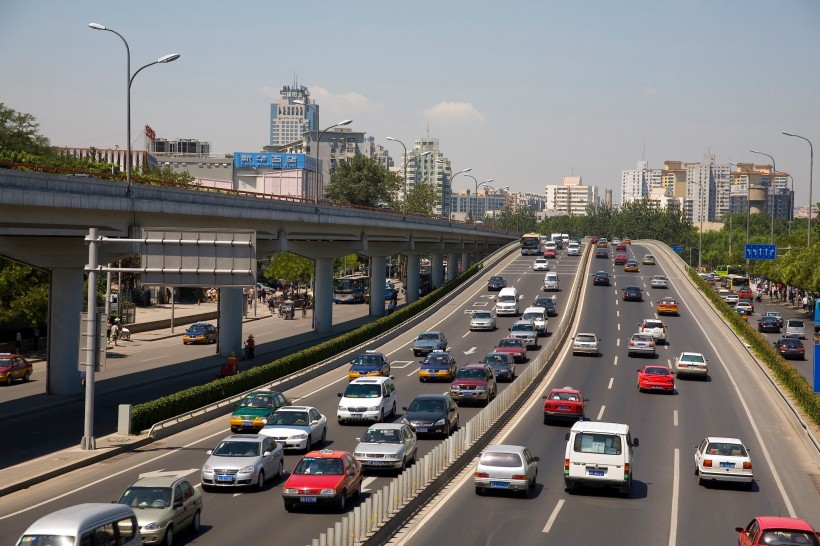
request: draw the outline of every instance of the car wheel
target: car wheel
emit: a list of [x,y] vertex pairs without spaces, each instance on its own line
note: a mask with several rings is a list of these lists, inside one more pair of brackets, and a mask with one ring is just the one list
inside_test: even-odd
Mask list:
[[256,487],[257,490],[262,490],[264,489],[265,481],[265,475],[263,470],[260,470],[257,478]]
[[5,385],[7,386],[11,386],[12,383],[12,379],[11,374],[10,372],[5,381]]
[[753,490],[754,482],[754,480],[750,480],[749,482],[743,484],[744,489],[748,491],[749,491]]
[[619,494],[623,497],[628,497],[630,493],[631,487],[631,478],[630,478],[627,483],[623,486],[619,488]]
[[321,446],[324,446],[326,442],[327,428],[328,427],[325,427],[322,432],[320,443]]
[[[30,378],[30,372],[27,371],[24,375],[22,379],[23,382],[28,382]],[[805,360],[805,358],[802,359]]]
[[287,512],[292,512],[294,509],[294,503],[286,500],[284,502],[284,507]]
[[337,503],[337,511],[341,513],[345,511],[346,505],[346,499],[347,495],[345,490],[343,490],[340,495],[339,500]]
[[305,453],[309,452],[314,443],[312,436],[309,433],[306,443],[305,449]]
[[483,495],[484,491],[482,487],[477,486],[476,485],[475,490],[476,495],[481,496]]
[[231,427],[231,431],[234,433],[238,433],[240,431],[239,429],[235,427]]
[[164,546],[172,546],[173,544],[174,537],[173,532],[173,526],[170,524],[167,528],[163,542]]
[[377,422],[385,422],[386,418],[385,411],[386,410],[382,409],[379,417],[377,420]]
[[284,460],[282,459],[281,458],[277,469],[277,473],[276,475],[277,479],[281,479],[284,475]]
[[399,469],[399,471],[400,473],[405,471],[406,470],[408,461],[407,460],[407,456],[403,457],[401,465]]
[[199,510],[197,510],[193,518],[190,529],[192,534],[195,535],[199,533],[201,526],[201,514]]
[[449,422],[448,422],[445,429],[444,430],[443,434],[444,438],[446,438],[450,436],[451,432],[451,427]]

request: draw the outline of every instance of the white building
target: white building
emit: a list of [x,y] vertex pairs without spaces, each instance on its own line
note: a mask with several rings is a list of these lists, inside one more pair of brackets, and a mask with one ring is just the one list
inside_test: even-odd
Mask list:
[[[271,104],[269,146],[283,146],[301,139],[307,131],[311,131],[315,133],[318,129],[319,107],[316,103],[310,101],[310,93],[306,87],[294,84],[294,86],[283,86],[280,92],[280,99],[277,103]],[[299,100],[304,104],[295,104],[293,100]]]
[[[415,140],[413,148],[407,150],[406,163],[407,180],[405,181],[406,191],[409,194],[417,184],[432,184],[440,198],[433,213],[449,219],[450,214],[452,190],[451,179],[453,173],[450,164],[450,160],[443,156],[439,148],[439,139],[426,137]],[[405,159],[403,155],[402,160],[402,167],[398,172],[403,176],[405,171],[404,166]]]
[[550,212],[557,212],[572,215],[584,215],[588,205],[598,205],[598,190],[597,186],[590,186],[582,184],[582,180],[580,176],[565,176],[561,185],[545,185],[545,211]]
[[709,222],[721,219],[730,209],[731,168],[729,164],[721,165],[715,164],[715,155],[705,154],[702,163],[686,163],[686,197],[685,208],[688,216],[694,224],[703,221]]
[[650,190],[662,187],[662,173],[661,169],[649,169],[647,161],[642,160],[637,162],[637,168],[633,170],[623,170],[621,177],[621,206],[630,202],[644,200],[649,196]]

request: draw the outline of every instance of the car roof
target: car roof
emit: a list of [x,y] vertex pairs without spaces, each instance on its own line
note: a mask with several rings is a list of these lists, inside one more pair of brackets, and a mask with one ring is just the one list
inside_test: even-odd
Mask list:
[[595,421],[578,421],[572,426],[571,431],[574,432],[598,432],[618,434],[625,434],[629,432],[629,426],[625,424]]
[[471,363],[473,364],[468,364],[461,367],[461,369],[483,369],[487,367],[487,365],[486,364],[478,363]]
[[550,392],[565,392],[576,393],[580,394],[580,390],[570,386],[566,386],[564,387],[551,389]]
[[360,377],[352,380],[349,384],[373,384],[382,383],[392,379],[389,377]]
[[[185,478],[186,471],[162,471],[160,472],[154,472],[140,475],[139,479],[132,484],[132,486],[149,487],[170,487],[179,480]],[[249,436],[258,436],[256,435],[243,435],[242,438],[243,439]]]
[[[317,409],[309,406],[285,406],[276,410],[276,412],[304,411],[308,411],[312,409]],[[242,437],[246,437],[249,435],[242,435]]]
[[85,529],[91,525],[97,525],[102,522],[109,521],[115,518],[134,517],[134,510],[129,506],[117,503],[82,503],[55,511],[44,516],[35,521],[28,529],[34,530],[39,534],[46,534],[59,535],[74,534]]
[[732,443],[739,444],[743,445],[743,443],[740,439],[728,437],[706,437],[705,439],[709,442],[728,443]]
[[678,356],[700,356],[705,358],[705,356],[703,354],[698,352],[694,352],[684,351],[685,352],[680,352],[682,353]]
[[647,365],[643,368],[644,370],[652,368],[662,369],[667,372],[671,373],[671,371],[667,366],[663,365]]
[[[415,396],[413,400],[442,400],[452,398],[447,394],[422,394]],[[473,365],[475,366],[479,366],[483,367],[483,364]]]
[[637,286],[628,286],[623,288],[624,291],[629,290],[636,290],[641,291],[641,288]]
[[509,452],[522,453],[527,447],[522,446],[503,444],[497,445],[489,445],[485,447],[483,451],[484,453],[491,452]]
[[809,523],[800,518],[795,518],[779,516],[759,516],[754,519],[759,521],[761,527],[766,529],[771,528],[793,529],[798,530],[815,532]]
[[394,423],[375,423],[369,426],[367,430],[396,430],[400,429],[406,425],[400,422]]
[[305,454],[303,458],[342,458],[345,454],[350,455],[350,453],[346,451],[338,450],[323,449],[321,450],[317,450],[311,451]]
[[531,306],[533,307],[529,307],[524,310],[524,314],[528,313],[529,312],[544,312],[547,310],[543,307],[537,306]]
[[592,336],[596,336],[596,334],[595,333],[585,332],[579,332],[574,335],[578,336],[583,335]]

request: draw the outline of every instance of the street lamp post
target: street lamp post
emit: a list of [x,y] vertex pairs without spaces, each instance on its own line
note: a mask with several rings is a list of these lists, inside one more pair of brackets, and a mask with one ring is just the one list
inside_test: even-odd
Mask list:
[[325,132],[336,127],[348,125],[354,120],[348,119],[339,122],[326,128],[319,133],[316,144],[316,151],[317,173],[316,187],[315,198],[314,202],[318,203],[319,199],[319,193],[321,185],[320,180],[320,173],[324,170],[319,167],[320,163],[319,154],[319,150],[321,138]]
[[[294,104],[305,106],[305,108],[314,108],[314,112],[316,113],[315,124],[315,128],[317,132],[317,138],[318,136],[318,131],[319,119],[318,110],[315,103],[313,104],[307,103],[301,99],[295,99],[291,102]],[[317,187],[318,189],[319,168],[318,145],[318,137],[317,139],[316,162],[317,163],[316,168]],[[308,131],[308,132],[310,136],[310,131]]]
[[799,138],[804,140],[810,145],[810,161],[809,194],[808,222],[807,239],[807,247],[810,247],[811,243],[811,230],[812,210],[814,205],[812,201],[812,194],[813,182],[812,178],[813,174],[813,147],[811,142],[808,138],[795,134],[786,132],[782,132],[783,135]]
[[770,155],[763,152],[758,151],[750,149],[749,151],[757,154],[764,155],[768,157],[772,160],[772,173],[771,178],[769,183],[769,187],[771,198],[771,229],[770,244],[774,244],[774,222],[775,216],[774,212],[776,199],[776,193],[772,193],[771,191],[774,187],[774,183],[776,175],[776,167],[774,158]]
[[403,204],[404,212],[408,211],[407,210],[407,198],[408,194],[407,177],[407,150],[405,145],[402,141],[398,139],[393,137],[387,136],[386,139],[392,141],[397,142],[402,145],[404,152],[404,158],[403,162],[404,170],[404,183],[403,200]]
[[130,48],[124,37],[118,32],[103,25],[96,23],[89,23],[88,26],[93,29],[107,31],[114,33],[122,40],[125,45],[127,54],[127,153],[126,164],[127,196],[132,196],[131,173],[132,152],[131,141],[131,86],[134,79],[140,71],[150,66],[157,64],[163,64],[177,60],[181,54],[168,54],[156,60],[141,67],[132,76],[130,65]]
[[474,217],[477,216],[477,209],[478,197],[477,192],[479,187],[494,181],[495,180],[491,178],[479,183],[477,179],[473,175],[465,174],[466,177],[472,178],[475,184],[475,190],[473,196],[474,205],[472,208],[472,213]]
[[[699,234],[699,241],[698,264],[698,272],[700,272],[702,267],[702,245],[703,223],[703,214],[704,216],[703,205],[704,200],[703,197],[703,187],[702,182],[692,180],[693,183],[699,186],[699,219],[700,223]],[[691,254],[690,256],[690,264],[691,262]]]

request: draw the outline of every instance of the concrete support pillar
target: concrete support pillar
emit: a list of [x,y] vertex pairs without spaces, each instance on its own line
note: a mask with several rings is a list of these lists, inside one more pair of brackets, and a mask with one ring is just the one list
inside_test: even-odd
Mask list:
[[226,357],[233,353],[240,359],[243,355],[243,334],[242,330],[245,301],[242,287],[222,287],[219,293],[219,316],[218,337],[219,355]]
[[370,316],[377,317],[384,316],[385,312],[386,264],[386,257],[382,256],[372,256],[370,260]]
[[455,279],[458,275],[458,254],[454,253],[450,253],[448,256],[447,279],[449,281]]
[[314,331],[322,333],[330,333],[332,329],[333,281],[333,258],[316,258],[315,269],[314,304]]
[[471,267],[472,263],[471,258],[471,254],[468,252],[464,252],[462,253],[461,264],[462,262],[461,271],[465,271]]
[[406,302],[411,303],[419,299],[420,277],[420,261],[418,255],[407,255],[407,274],[405,291],[406,295]]
[[56,396],[82,395],[81,377],[79,367],[80,327],[80,315],[84,310],[84,273],[82,268],[73,269],[53,268],[51,274],[49,301],[48,342],[46,392]]
[[443,254],[432,254],[431,259],[431,275],[432,289],[439,288],[443,283],[444,272],[443,269]]

